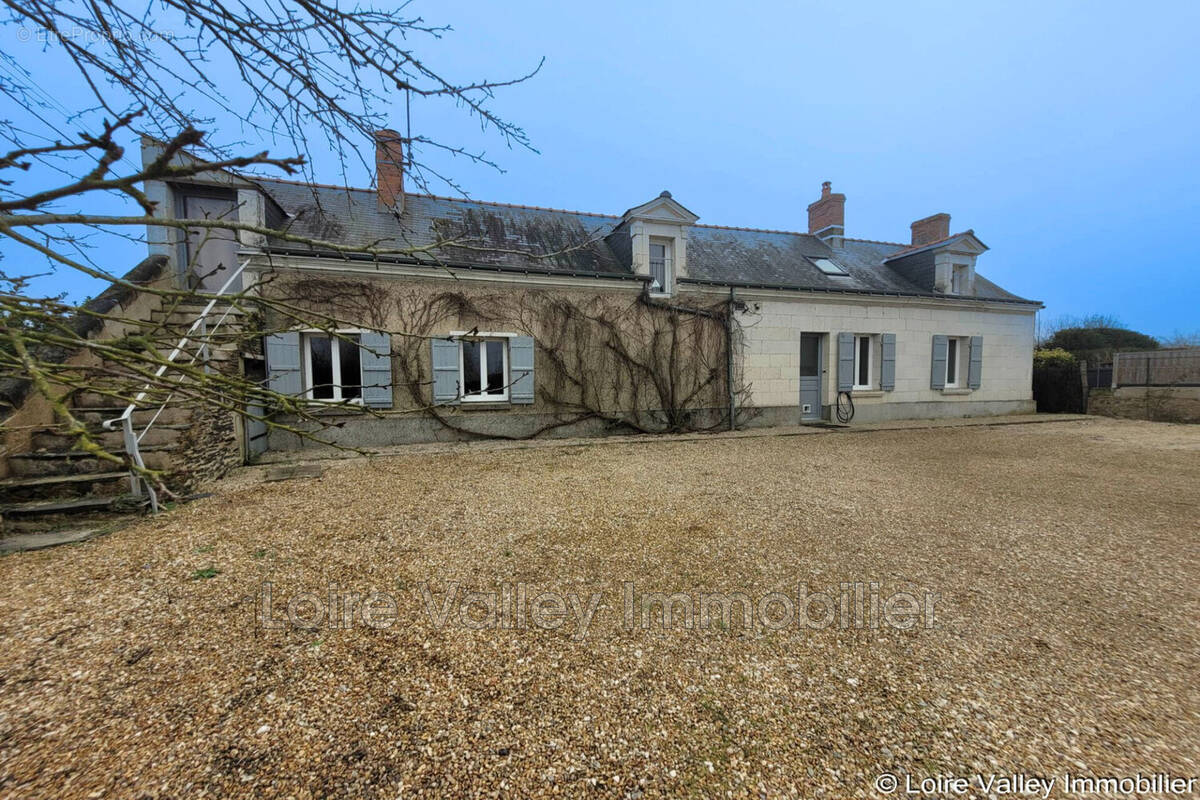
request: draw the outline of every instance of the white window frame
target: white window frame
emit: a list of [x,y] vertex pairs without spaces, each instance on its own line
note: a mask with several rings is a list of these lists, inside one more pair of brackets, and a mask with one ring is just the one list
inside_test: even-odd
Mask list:
[[[342,394],[341,364],[340,353],[334,355],[333,347],[339,348],[347,343],[336,336],[361,336],[363,329],[338,329],[333,336],[327,331],[314,329],[301,332],[301,344],[303,356],[303,374],[305,386],[305,398],[317,403],[336,403],[363,404],[363,378],[361,373],[362,353],[359,354],[360,366],[359,382],[360,394],[357,398],[343,399]],[[332,386],[333,398],[315,398],[314,388],[311,352],[311,342],[314,337],[328,338],[331,343]]]
[[[964,352],[969,350],[969,338],[963,337],[949,336],[947,340],[947,347],[946,370],[944,384],[946,389],[957,389],[967,386],[964,373]],[[954,368],[954,382],[950,380],[951,363]],[[951,359],[951,349],[954,349],[954,357]]]
[[[870,391],[876,388],[875,362],[876,342],[876,334],[854,334],[854,368],[852,389],[859,391]],[[865,339],[868,343],[867,366],[868,383],[862,384],[858,383],[861,372],[861,347],[860,342]]]
[[648,241],[647,258],[647,268],[653,280],[653,273],[650,266],[652,260],[649,248],[658,245],[664,247],[664,285],[657,291],[650,289],[650,293],[654,296],[668,296],[672,294],[674,281],[674,238],[651,236]]
[[963,264],[952,264],[950,270],[950,294],[959,295],[963,295],[967,293],[970,281],[970,269],[969,265]]
[[[459,364],[460,398],[463,402],[508,402],[510,394],[509,389],[511,384],[509,364],[510,360],[510,341],[516,334],[479,333],[473,335],[460,337],[458,350]],[[464,343],[487,342],[496,341],[502,343],[502,389],[500,393],[482,391],[476,394],[467,394],[466,389],[465,361],[463,347]],[[488,372],[487,347],[480,349],[480,384],[482,388],[487,385],[486,377]]]

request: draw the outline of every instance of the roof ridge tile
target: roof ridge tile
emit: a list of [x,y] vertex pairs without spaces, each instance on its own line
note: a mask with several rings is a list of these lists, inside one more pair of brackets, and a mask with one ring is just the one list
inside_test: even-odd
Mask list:
[[873,244],[879,244],[904,248],[910,247],[910,245],[906,245],[902,243],[880,240],[869,239],[857,237],[842,237],[846,241],[852,241]]

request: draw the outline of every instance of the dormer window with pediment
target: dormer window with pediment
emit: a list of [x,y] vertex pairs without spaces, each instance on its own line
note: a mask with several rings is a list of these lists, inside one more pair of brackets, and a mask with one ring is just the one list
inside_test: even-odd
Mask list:
[[663,191],[656,199],[626,211],[621,222],[608,238],[615,252],[623,254],[634,274],[645,276],[648,294],[658,296],[670,296],[676,292],[679,279],[687,276],[687,252],[688,230],[699,218],[673,199],[669,192]]

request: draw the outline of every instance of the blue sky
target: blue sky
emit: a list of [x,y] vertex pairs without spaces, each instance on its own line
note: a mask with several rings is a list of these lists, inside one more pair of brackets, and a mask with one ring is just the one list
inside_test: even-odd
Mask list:
[[[445,0],[412,5],[426,20],[455,26],[442,40],[417,44],[427,61],[457,78],[510,77],[547,58],[539,76],[498,94],[493,108],[525,128],[540,153],[506,149],[447,104],[414,104],[413,132],[485,147],[505,168],[504,174],[460,160],[443,165],[477,199],[618,213],[667,189],[706,223],[805,231],[807,209],[825,179],[846,195],[847,236],[907,242],[910,221],[939,211],[949,212],[953,230],[972,228],[992,250],[980,258],[979,271],[1014,292],[1045,301],[1048,316],[1106,313],[1155,336],[1200,330],[1200,136],[1199,3],[784,3],[608,2],[603,5],[521,0],[499,3]],[[333,159],[315,164],[318,181],[342,183],[339,167]],[[370,181],[364,169],[346,174],[356,186]],[[403,104],[398,103],[392,126],[404,130]]]

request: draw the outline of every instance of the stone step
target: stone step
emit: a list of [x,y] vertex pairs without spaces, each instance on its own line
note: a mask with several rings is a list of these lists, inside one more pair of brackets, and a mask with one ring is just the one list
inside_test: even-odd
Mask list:
[[110,511],[130,511],[145,502],[128,494],[123,495],[89,496],[66,499],[37,500],[0,506],[0,514],[5,518],[5,531],[14,531],[12,520],[16,518],[23,518],[81,514],[87,512]]
[[[133,397],[115,397],[91,391],[79,391],[72,397],[71,406],[73,410],[83,411],[102,410],[116,410],[110,417],[119,416]],[[163,398],[156,400],[156,396],[149,396],[140,404],[145,408],[140,410],[149,409],[152,413],[161,403]],[[169,408],[173,403],[168,403]]]
[[[238,353],[241,339],[231,331],[223,328],[208,340],[209,359],[214,360],[226,360]],[[199,363],[203,341],[195,340],[186,344],[181,352],[172,363],[185,364],[192,362]],[[185,325],[178,329],[168,326],[162,336],[165,340],[160,349],[160,353],[164,358],[171,353],[186,329]]]
[[[206,309],[209,300],[198,298],[183,300],[171,308],[178,313],[188,314],[193,321]],[[210,313],[210,320],[215,320],[228,311],[227,321],[236,317],[244,316],[245,312],[239,308],[231,307],[228,303],[217,301]],[[156,312],[161,313],[164,309],[160,307]]]
[[[114,465],[108,461],[99,459],[89,453],[78,451],[36,451],[27,453],[9,455],[9,463],[12,474],[17,477],[42,477],[102,473],[111,470]],[[169,470],[171,466],[171,453],[177,448],[173,445],[158,445],[139,448],[144,462],[149,469]],[[121,455],[124,451],[117,450],[113,455]]]
[[97,525],[88,520],[85,524],[78,524],[70,526],[57,526],[47,530],[35,531],[22,531],[0,534],[0,554],[5,554],[43,549],[60,545],[82,542],[103,534],[115,527],[116,522],[104,522]]
[[73,409],[84,409],[99,408],[103,409],[118,408],[124,409],[123,398],[88,390],[81,390],[75,392],[71,398],[71,405]]
[[10,504],[58,499],[77,498],[85,496],[110,496],[123,494],[129,491],[129,472],[111,470],[103,472],[50,476],[15,478],[0,480],[0,502]]
[[[36,430],[32,435],[32,451],[66,451],[76,449],[77,438],[56,429]],[[187,430],[191,425],[184,423],[162,423],[157,421],[139,440],[142,447],[177,443],[182,431]],[[123,451],[123,434],[121,430],[105,430],[99,424],[89,427],[89,431],[96,439],[100,445],[116,451]]]
[[[120,417],[125,412],[125,406],[109,406],[77,408],[72,410],[78,420],[89,425],[99,425],[106,421]],[[188,424],[192,418],[190,409],[179,405],[168,404],[158,416],[154,424],[156,428],[160,424]],[[158,406],[138,410],[133,411],[132,419],[136,429],[140,432],[155,416]],[[116,429],[120,430],[119,423]]]
[[177,313],[167,314],[161,312],[152,312],[151,321],[159,327],[153,336],[165,353],[169,352],[183,336],[188,335],[190,340],[185,347],[188,351],[207,340],[213,346],[235,341],[243,337],[241,320],[231,315],[214,330],[215,318],[210,319],[208,327],[205,331],[198,330],[189,332],[196,317]]
[[[196,316],[176,312],[169,314],[159,311],[151,312],[151,321],[160,327],[154,333],[155,341],[169,342],[172,348],[191,328]],[[190,337],[195,342],[201,341],[205,335],[211,336],[213,341],[231,339],[239,336],[242,326],[241,319],[231,314],[219,326],[214,328],[217,316],[210,319],[207,329],[192,331]]]

